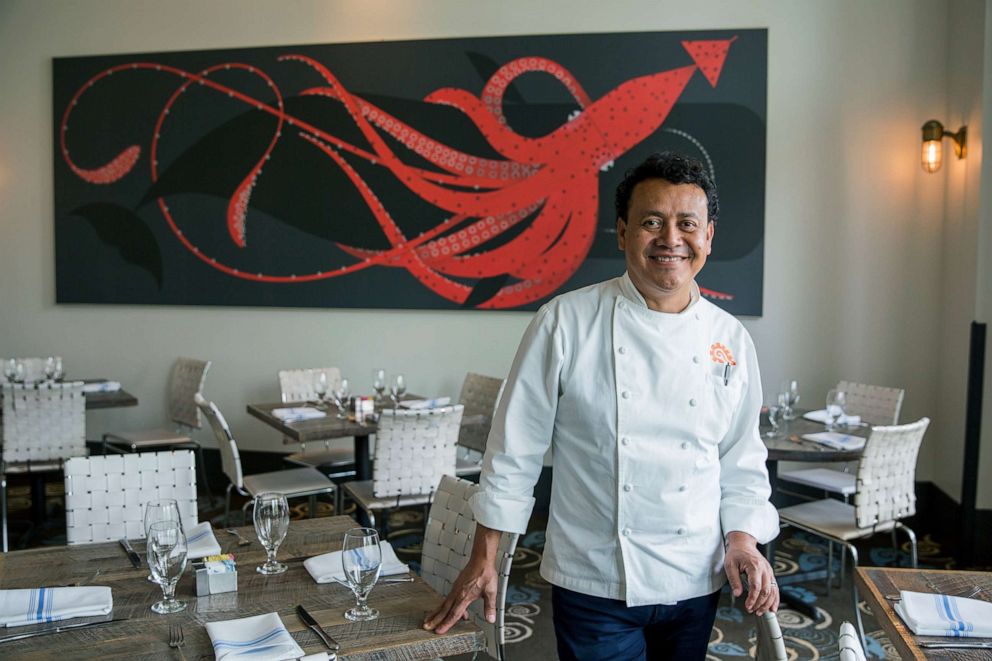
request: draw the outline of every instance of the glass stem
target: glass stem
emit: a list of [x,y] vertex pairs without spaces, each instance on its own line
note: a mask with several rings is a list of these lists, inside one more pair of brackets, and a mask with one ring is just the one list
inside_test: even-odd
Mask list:
[[367,602],[367,595],[362,595],[356,594],[357,603],[356,606],[356,611],[359,613],[364,613],[368,611]]
[[266,549],[267,553],[267,565],[272,566],[276,564],[276,557],[277,549],[278,548],[274,547],[269,549],[269,548]]
[[166,604],[171,604],[174,600],[174,594],[176,586],[176,582],[169,581],[162,585],[163,593],[164,600]]

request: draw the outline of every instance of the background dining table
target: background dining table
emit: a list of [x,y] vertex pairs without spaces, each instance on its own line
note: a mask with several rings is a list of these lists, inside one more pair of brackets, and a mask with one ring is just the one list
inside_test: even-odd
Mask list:
[[[863,450],[838,450],[804,438],[804,435],[826,431],[825,425],[802,417],[803,411],[798,411],[798,417],[793,420],[780,423],[780,436],[768,437],[763,434],[771,428],[765,426],[759,427],[768,453],[766,464],[773,496],[776,492],[778,485],[778,461],[807,462],[841,462],[854,461],[860,458]],[[842,433],[867,438],[871,430],[869,426],[848,427],[837,430]]]
[[[341,516],[292,521],[277,558],[290,567],[283,575],[263,576],[254,570],[266,557],[252,527],[239,527],[238,532],[253,543],[239,547],[238,539],[222,530],[213,530],[223,550],[235,554],[238,568],[238,591],[195,597],[195,581],[189,568],[178,584],[175,597],[188,603],[185,612],[161,616],[150,611],[150,605],[162,597],[159,585],[147,581],[147,564],[135,569],[118,542],[30,549],[0,555],[0,589],[50,587],[66,585],[104,585],[112,587],[114,609],[110,616],[89,621],[112,619],[109,623],[0,643],[0,658],[35,659],[69,658],[74,659],[213,658],[213,649],[204,623],[276,612],[306,654],[328,651],[318,637],[300,621],[295,613],[296,604],[303,604],[341,647],[337,658],[349,660],[434,659],[486,649],[484,634],[473,622],[461,622],[443,636],[422,629],[423,617],[440,603],[441,597],[418,577],[414,582],[379,584],[370,592],[369,605],[380,610],[380,618],[366,622],[348,622],[342,614],[356,601],[349,588],[337,583],[316,584],[302,564],[304,559],[341,548],[344,532],[356,525],[351,518]],[[170,624],[181,623],[186,644],[176,651],[168,646]],[[1,636],[56,626],[45,624],[2,630]],[[87,620],[75,619],[64,623],[75,623]],[[133,543],[141,551],[141,541]]]

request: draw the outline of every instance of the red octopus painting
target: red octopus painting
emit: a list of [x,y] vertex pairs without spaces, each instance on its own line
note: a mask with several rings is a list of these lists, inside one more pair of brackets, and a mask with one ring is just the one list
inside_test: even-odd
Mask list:
[[[636,73],[607,67],[619,52],[584,77],[588,50],[601,35],[409,42],[63,59],[55,62],[57,288],[59,301],[502,309],[531,309],[556,293],[621,273],[624,265],[610,231],[614,181],[647,152],[674,147],[706,161],[721,188],[725,224],[735,223],[723,261],[752,273],[727,276],[715,249],[715,282],[701,281],[702,293],[735,312],[760,315],[762,220],[764,146],[765,31],[745,30],[735,32],[608,35],[605,43],[638,41],[652,52],[669,52],[673,65]],[[470,63],[479,84],[439,85],[445,67],[436,62],[422,82],[423,94],[406,75],[441,45]],[[380,60],[394,49],[417,53],[392,69],[405,90],[391,95],[387,71],[375,73],[380,87],[369,86],[353,56],[375,52]],[[728,87],[747,89],[742,100],[719,94],[726,67],[740,72]],[[78,269],[101,272],[97,282],[79,282]],[[739,49],[743,65],[729,67]],[[720,224],[715,247],[725,238]]]

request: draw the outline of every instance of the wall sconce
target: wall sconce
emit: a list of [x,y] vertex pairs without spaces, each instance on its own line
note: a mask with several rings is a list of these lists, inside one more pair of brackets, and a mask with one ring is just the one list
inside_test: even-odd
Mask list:
[[960,127],[957,133],[945,131],[942,124],[935,120],[929,120],[922,127],[922,168],[930,174],[940,169],[943,160],[942,151],[942,138],[949,137],[953,142],[955,153],[959,159],[964,158],[967,151],[966,142],[967,126]]

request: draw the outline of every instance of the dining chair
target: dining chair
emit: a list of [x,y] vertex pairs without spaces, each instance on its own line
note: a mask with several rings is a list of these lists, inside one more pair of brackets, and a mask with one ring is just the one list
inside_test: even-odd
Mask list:
[[[781,524],[795,527],[839,544],[849,552],[854,568],[858,563],[858,553],[853,541],[897,529],[904,530],[911,544],[911,566],[916,568],[918,559],[916,535],[900,521],[916,513],[915,474],[918,452],[930,420],[925,418],[907,425],[879,426],[873,428],[858,464],[853,505],[830,497],[779,509]],[[864,643],[864,633],[858,603],[858,590],[852,579],[852,589],[857,627],[860,639]],[[832,581],[832,555],[828,560],[827,581]]]
[[[455,580],[468,561],[471,554],[476,527],[476,521],[469,500],[481,488],[477,484],[449,475],[441,476],[430,510],[422,543],[421,576],[437,593],[448,595]],[[508,583],[512,561],[519,535],[514,533],[501,532],[496,559],[498,578],[496,600],[496,622],[486,622],[482,601],[477,599],[467,610],[475,622],[485,633],[488,656],[501,661],[504,659],[505,625],[505,614]]]
[[[353,438],[345,437],[313,443],[300,443],[301,451],[286,456],[282,459],[292,465],[313,467],[337,481],[356,477]],[[325,374],[329,394],[335,388],[339,386],[341,379],[340,370],[336,367],[282,370],[278,372],[282,403],[313,401],[319,398],[314,384],[321,373]],[[284,443],[296,443],[294,439],[286,437]]]
[[65,507],[68,545],[84,544],[145,537],[144,516],[147,502],[163,499],[176,499],[183,525],[187,528],[198,523],[195,465],[195,453],[190,450],[180,450],[71,458],[65,464]]
[[[216,405],[197,393],[194,402],[205,415],[216,438],[221,457],[223,471],[230,481],[226,491],[224,517],[224,526],[228,525],[231,495],[232,488],[242,495],[253,499],[258,493],[273,492],[284,495],[287,499],[306,496],[310,498],[309,516],[313,518],[316,508],[316,496],[329,493],[333,498],[336,486],[330,479],[313,467],[306,467],[248,475],[244,475],[237,443],[226,420]],[[246,511],[252,500],[247,500],[241,511]]]
[[505,382],[503,379],[470,372],[465,375],[458,402],[464,406],[464,410],[457,442],[459,450],[456,459],[455,475],[461,477],[480,474],[487,440],[491,428],[494,412]]
[[202,420],[194,399],[197,394],[201,394],[211,362],[183,357],[176,360],[171,374],[168,403],[173,428],[159,428],[105,433],[102,438],[103,455],[109,450],[119,453],[167,449],[187,449],[196,451],[201,480],[209,505],[214,501],[208,484],[202,446],[190,436],[194,431],[202,428]]
[[756,661],[787,661],[788,657],[782,632],[776,613],[767,610],[762,616],[755,614],[757,638],[756,643]]
[[454,474],[456,461],[456,442],[464,406],[460,405],[418,410],[386,409],[380,415],[377,428],[372,480],[346,482],[340,487],[369,518],[371,528],[377,527],[374,512],[409,506],[427,505],[432,501],[434,491],[442,476]]
[[[905,393],[904,389],[876,386],[854,382],[840,381],[835,388],[846,392],[846,412],[850,415],[860,416],[862,422],[872,426],[879,425],[897,425]],[[848,467],[842,470],[821,467],[783,472],[778,475],[778,480],[800,484],[829,493],[840,494],[846,502],[855,491],[855,477]]]
[[866,661],[866,655],[854,626],[845,620],[841,625],[838,641],[839,651],[839,661]]

